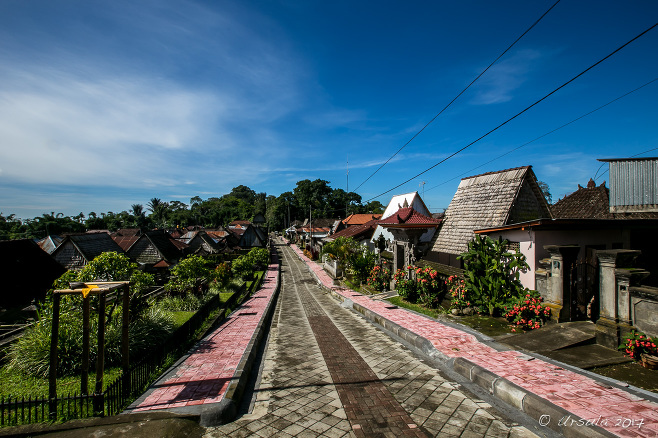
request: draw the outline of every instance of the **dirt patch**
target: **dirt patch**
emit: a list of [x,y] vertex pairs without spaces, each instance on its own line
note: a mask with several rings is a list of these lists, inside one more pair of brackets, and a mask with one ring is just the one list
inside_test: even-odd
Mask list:
[[609,377],[652,392],[658,393],[658,370],[649,370],[634,362],[622,364],[595,368],[589,370],[595,373],[604,376]]

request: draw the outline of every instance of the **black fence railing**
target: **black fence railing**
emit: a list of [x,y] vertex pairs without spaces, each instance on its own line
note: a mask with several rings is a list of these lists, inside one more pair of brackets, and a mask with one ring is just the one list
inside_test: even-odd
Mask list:
[[133,400],[144,392],[159,376],[167,359],[179,356],[189,349],[197,340],[199,331],[213,311],[220,309],[215,321],[221,320],[247,296],[251,293],[244,284],[241,289],[235,292],[226,302],[222,302],[219,294],[214,295],[187,321],[183,324],[162,344],[131,365],[128,376],[121,375],[100,394],[68,394],[49,401],[48,397],[23,398],[0,397],[0,426],[9,426],[50,421],[55,419],[62,420],[119,414]]

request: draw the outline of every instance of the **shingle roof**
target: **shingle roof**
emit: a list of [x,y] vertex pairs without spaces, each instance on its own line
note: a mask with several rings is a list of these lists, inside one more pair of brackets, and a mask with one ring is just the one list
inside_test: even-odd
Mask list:
[[555,203],[551,208],[552,212],[554,218],[581,219],[658,219],[658,213],[652,212],[610,213],[609,198],[609,189],[605,186],[605,182],[598,187],[591,178],[586,187],[578,186],[578,190]]
[[145,235],[163,257],[166,261],[172,261],[180,259],[183,254],[175,244],[166,231],[161,230],[152,231],[146,232]]
[[496,172],[491,172],[462,179],[460,184],[445,214],[441,229],[437,235],[432,251],[453,254],[461,254],[467,250],[468,242],[474,238],[474,230],[499,226],[534,219],[551,217],[549,206],[540,190],[530,165]]
[[[111,252],[124,253],[123,249],[111,238],[109,234],[103,233],[93,233],[89,234],[68,235],[66,239],[69,239],[75,246],[84,258],[85,260],[90,261],[99,255],[105,252]],[[58,249],[62,247],[61,244]]]

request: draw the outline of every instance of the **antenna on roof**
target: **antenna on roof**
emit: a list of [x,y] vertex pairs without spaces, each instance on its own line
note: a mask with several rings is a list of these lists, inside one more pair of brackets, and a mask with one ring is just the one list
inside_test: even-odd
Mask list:
[[426,183],[426,181],[422,181],[419,183],[419,187],[422,187],[422,191],[423,195],[422,197],[424,198],[424,187]]

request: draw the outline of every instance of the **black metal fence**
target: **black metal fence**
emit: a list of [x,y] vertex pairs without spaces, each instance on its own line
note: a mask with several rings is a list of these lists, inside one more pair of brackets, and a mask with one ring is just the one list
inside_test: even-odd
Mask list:
[[100,394],[78,394],[59,396],[54,400],[50,400],[46,397],[27,398],[0,398],[0,426],[8,426],[44,422],[56,419],[62,420],[119,414],[133,400],[144,392],[151,383],[155,381],[162,371],[167,358],[176,358],[189,349],[199,336],[198,332],[211,314],[218,309],[220,309],[215,321],[219,321],[250,293],[245,286],[232,295],[226,302],[222,303],[219,293],[215,295],[207,302],[187,321],[182,325],[161,345],[153,350],[142,359],[131,365],[128,376],[121,375]]

